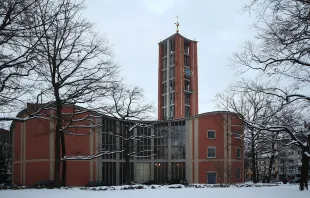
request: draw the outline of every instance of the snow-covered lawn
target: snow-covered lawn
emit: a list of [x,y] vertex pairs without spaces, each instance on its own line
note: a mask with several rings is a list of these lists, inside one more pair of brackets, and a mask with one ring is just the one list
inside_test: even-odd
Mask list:
[[238,188],[234,187],[224,188],[190,188],[170,189],[166,187],[162,187],[158,189],[147,189],[125,190],[111,190],[101,191],[85,190],[81,190],[77,188],[73,189],[53,189],[35,189],[13,190],[0,190],[0,198],[100,198],[104,197],[109,198],[164,198],[164,197],[171,198],[237,198],[305,198],[310,196],[310,191],[304,191],[302,192],[298,190],[298,186],[294,185],[280,185],[282,186],[270,187],[246,187]]

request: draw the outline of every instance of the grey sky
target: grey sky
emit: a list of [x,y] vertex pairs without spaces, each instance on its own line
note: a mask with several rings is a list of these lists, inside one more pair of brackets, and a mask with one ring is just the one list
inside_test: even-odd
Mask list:
[[180,34],[190,39],[196,39],[198,42],[198,61],[199,83],[199,113],[214,110],[212,101],[215,94],[225,89],[231,83],[235,81],[239,78],[232,69],[226,66],[229,64],[228,58],[235,52],[239,50],[244,41],[253,37],[253,32],[250,28],[252,22],[248,14],[240,12],[241,7],[249,0],[240,0],[236,1],[228,0],[217,1],[213,0],[136,0],[129,1],[125,0],[117,0],[113,1],[103,0],[87,0],[86,17],[92,22],[96,24],[96,28],[101,32],[106,34],[113,48],[114,58],[122,67],[122,75],[125,76],[126,83],[142,87],[145,91],[145,95],[148,101],[153,102],[157,108],[158,43],[162,39],[164,39],[175,33],[176,28],[174,24],[176,20],[176,15],[179,14]]

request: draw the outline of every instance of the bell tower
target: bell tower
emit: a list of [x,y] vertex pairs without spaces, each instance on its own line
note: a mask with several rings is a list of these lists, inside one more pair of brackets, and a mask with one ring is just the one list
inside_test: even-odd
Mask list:
[[158,76],[158,120],[176,119],[193,116],[198,114],[198,70],[197,41],[188,39],[179,34],[179,25],[178,18],[175,24],[177,28],[176,33],[167,38],[159,43]]

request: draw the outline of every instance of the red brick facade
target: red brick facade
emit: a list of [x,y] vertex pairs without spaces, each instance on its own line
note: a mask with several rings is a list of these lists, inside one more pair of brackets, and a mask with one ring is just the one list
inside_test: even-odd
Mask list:
[[[55,126],[55,122],[42,118],[39,119],[32,119],[23,123],[19,122],[13,122],[13,166],[12,181],[17,184],[22,184],[29,185],[42,180],[54,180],[54,162]],[[71,156],[84,155],[93,155],[96,149],[96,139],[97,133],[90,133],[90,128],[73,128],[66,131],[79,134],[89,134],[84,136],[80,136],[66,135],[65,139],[67,155]],[[70,186],[84,186],[89,181],[95,180],[97,162],[95,159],[90,161],[71,161],[67,162],[67,184]],[[62,113],[68,113],[72,112],[72,107],[65,107]],[[83,121],[79,122],[75,122],[74,125],[82,125],[89,124],[89,121]],[[74,117],[74,119],[82,118],[88,115],[85,113]],[[47,112],[45,114],[49,115],[51,113]],[[18,116],[23,117],[22,113]]]
[[[190,183],[211,183],[208,180],[208,173],[212,173],[216,174],[216,183],[239,183],[244,181],[243,152],[242,141],[234,137],[235,132],[243,133],[240,120],[234,114],[227,112],[211,112],[202,114],[186,119],[177,120],[177,122],[184,121],[186,132],[186,143],[185,166],[186,177]],[[13,123],[13,182],[17,184],[29,185],[42,180],[54,180],[54,150],[55,138],[54,134],[55,124],[53,121],[42,119],[33,119],[23,123],[17,122]],[[68,156],[87,156],[96,154],[101,147],[102,141],[101,133],[92,129],[86,128],[75,128],[67,132],[78,134],[88,134],[82,136],[66,135],[66,148]],[[67,186],[84,186],[88,181],[102,180],[102,160],[99,158],[87,161],[68,161],[67,166]],[[215,156],[211,159],[208,155],[208,147],[216,148]],[[91,125],[90,121],[76,122],[75,125]],[[207,136],[210,130],[215,131],[215,138],[211,139]],[[81,118],[88,115],[85,112],[74,119]],[[65,107],[63,112],[70,113],[70,107]],[[240,149],[240,156],[237,158],[237,149]],[[137,162],[148,163],[150,161],[142,161]]]
[[[187,125],[190,125],[191,129],[190,137],[192,145],[189,146],[191,156],[189,156],[192,165],[191,174],[192,183],[208,183],[207,174],[210,172],[216,173],[216,183],[239,183],[244,182],[244,171],[243,141],[234,137],[235,132],[243,133],[242,124],[235,114],[224,112],[211,112],[209,113],[201,114],[189,120]],[[214,158],[208,158],[208,147],[216,148],[216,154]],[[208,131],[215,131],[215,139],[209,139],[208,137]],[[240,149],[240,154],[237,158],[237,149]]]

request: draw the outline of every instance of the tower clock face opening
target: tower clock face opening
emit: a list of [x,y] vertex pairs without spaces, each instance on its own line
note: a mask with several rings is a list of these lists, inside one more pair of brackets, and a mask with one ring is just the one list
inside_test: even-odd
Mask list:
[[184,71],[186,77],[190,77],[192,74],[191,70],[189,68],[185,68]]

